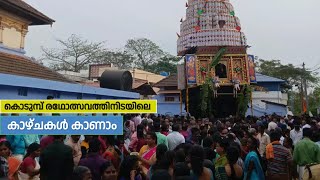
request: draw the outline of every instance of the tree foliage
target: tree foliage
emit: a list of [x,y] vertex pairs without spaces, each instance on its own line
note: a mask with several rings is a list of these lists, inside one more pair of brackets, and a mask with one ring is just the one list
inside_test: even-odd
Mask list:
[[[315,87],[313,91],[308,95],[309,105],[309,111],[312,112],[313,115],[316,115],[317,113],[317,108],[319,108],[320,106],[320,87]],[[293,111],[294,114],[301,114],[302,111],[301,96],[300,92],[296,92],[293,91],[289,92],[289,93],[291,108],[290,110]]]
[[319,87],[315,87],[313,91],[310,93],[308,97],[309,97],[309,109],[312,113],[314,115],[318,114],[317,113],[317,109],[320,108],[320,87],[318,86]]
[[89,42],[88,40],[84,40],[80,37],[76,35],[72,35],[66,40],[57,40],[57,41],[61,47],[60,49],[49,49],[42,47],[43,55],[45,60],[49,60],[51,68],[55,70],[66,70],[75,72],[79,72],[82,69],[86,69],[88,64],[92,63],[94,60],[99,59],[99,56],[103,53],[100,53],[104,50],[103,46],[104,42],[93,43],[95,42]]
[[159,73],[165,71],[163,72],[177,73],[177,65],[178,63],[181,59],[181,57],[171,56],[172,55],[168,55],[163,57],[159,60],[159,61],[153,64],[149,67],[149,70],[154,73]]
[[95,62],[96,63],[100,64],[111,63],[117,67],[121,69],[130,69],[134,60],[134,57],[126,52],[124,51],[119,50],[115,51],[103,51],[101,55]]
[[[316,86],[319,81],[318,75],[315,71],[305,70],[301,67],[295,67],[294,65],[290,64],[285,65],[281,64],[280,60],[273,60],[269,61],[265,60],[259,60],[257,63],[257,71],[265,75],[266,75],[286,80],[289,86],[284,87],[287,93],[288,91],[289,100],[289,104],[294,114],[299,114],[302,112],[301,93],[300,91],[303,78],[307,81],[308,87]],[[316,108],[320,106],[320,100],[319,96],[320,92],[320,87],[314,88],[312,93],[308,95],[309,103],[309,109],[312,113],[316,113]],[[294,86],[298,87],[298,92],[293,89]],[[311,89],[313,88],[309,88],[309,90]]]
[[301,83],[301,79],[306,79],[308,83],[309,83],[313,84],[318,82],[318,80],[317,73],[307,70],[303,70],[302,67],[295,67],[294,65],[290,64],[287,65],[281,64],[280,60],[270,60],[272,61],[264,60],[259,60],[257,63],[258,72],[263,74],[266,75],[282,79],[286,81],[290,85],[289,89],[296,85],[302,84]]
[[90,42],[76,35],[71,35],[67,40],[57,40],[60,48],[54,49],[50,49],[42,47],[43,55],[42,59],[48,61],[51,68],[55,70],[61,70],[77,72],[84,69],[88,69],[88,64],[102,64],[111,63],[121,69],[129,69],[133,67],[148,71],[155,73],[159,73],[163,71],[171,73],[176,73],[176,65],[181,59],[181,58],[169,54],[163,51],[157,44],[146,38],[134,39],[129,39],[123,49],[115,50],[107,50],[104,46],[104,42]]
[[142,38],[138,39],[132,39],[128,40],[126,45],[125,46],[125,51],[126,51],[135,58],[134,60],[134,64],[135,64],[137,68],[139,68],[143,70],[150,70],[150,67],[158,62],[166,55],[162,49],[156,44],[150,40],[145,38]]

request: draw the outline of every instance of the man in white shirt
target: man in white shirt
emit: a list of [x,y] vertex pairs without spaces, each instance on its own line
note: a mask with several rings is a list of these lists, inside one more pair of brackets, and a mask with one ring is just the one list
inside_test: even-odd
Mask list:
[[265,156],[266,148],[267,145],[271,143],[270,140],[270,138],[268,134],[266,133],[265,132],[265,128],[263,124],[262,123],[259,127],[259,132],[257,136],[258,139],[260,143],[259,146],[259,152],[261,156]]
[[179,145],[183,143],[185,143],[185,139],[184,136],[179,133],[180,129],[180,125],[178,124],[174,124],[172,128],[172,131],[167,137],[168,142],[169,150],[173,150]]
[[294,129],[290,131],[290,138],[292,139],[294,147],[303,137],[303,132],[298,122],[294,122]]

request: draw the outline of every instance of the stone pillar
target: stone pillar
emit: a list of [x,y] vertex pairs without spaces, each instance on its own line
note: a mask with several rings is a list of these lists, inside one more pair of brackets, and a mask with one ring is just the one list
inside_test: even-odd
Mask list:
[[3,42],[3,33],[4,27],[1,21],[0,22],[0,44],[4,43]]
[[25,38],[28,31],[27,29],[23,28],[21,31],[21,35],[20,48],[23,49],[24,49],[25,43]]

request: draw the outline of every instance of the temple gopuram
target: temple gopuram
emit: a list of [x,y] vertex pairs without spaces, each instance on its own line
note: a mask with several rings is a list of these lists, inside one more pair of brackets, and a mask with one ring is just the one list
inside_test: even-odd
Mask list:
[[[247,55],[247,44],[245,35],[241,30],[241,25],[233,7],[229,0],[189,0],[186,4],[186,18],[181,20],[180,31],[177,42],[178,56],[185,56],[185,64],[184,71],[186,89],[184,99],[186,103],[186,109],[191,115],[198,116],[206,116],[225,117],[231,115],[238,115],[243,114],[244,109],[243,104],[248,103],[248,91],[250,83],[255,81],[254,65],[253,58]],[[201,111],[203,115],[196,115]]]

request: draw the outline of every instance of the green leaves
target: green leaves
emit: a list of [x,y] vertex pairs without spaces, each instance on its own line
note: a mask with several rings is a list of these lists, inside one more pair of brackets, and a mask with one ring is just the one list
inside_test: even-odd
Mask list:
[[205,83],[201,86],[200,91],[200,96],[201,100],[199,106],[199,108],[201,112],[201,117],[209,117],[213,114],[212,103],[213,103],[212,98],[213,97],[212,94],[213,90],[211,84],[207,83]]
[[309,84],[314,84],[319,82],[319,78],[316,73],[309,71],[304,71],[301,67],[297,67],[291,64],[289,64],[285,65],[280,62],[280,60],[260,60],[256,63],[258,72],[262,74],[274,77],[287,81],[290,86],[292,87],[296,85],[301,83],[301,79],[303,78],[307,80]]
[[242,70],[242,68],[238,67],[233,69],[235,70],[234,71],[237,73],[241,72]]
[[153,64],[159,61],[161,57],[165,55],[164,51],[155,43],[152,41],[146,38],[139,38],[137,39],[132,39],[128,40],[126,45],[125,46],[125,51],[126,51],[135,58],[134,63],[137,67],[143,70],[148,70],[148,67]]
[[148,70],[152,71],[150,72],[158,73],[163,72],[161,71],[172,73],[176,73],[177,71],[177,66],[178,62],[182,59],[179,57],[169,55],[162,57],[159,61],[155,63],[148,67]]
[[200,69],[201,72],[206,72],[208,70],[206,68],[201,66]]
[[245,85],[242,89],[240,94],[238,94],[237,101],[238,106],[237,107],[237,111],[238,115],[242,116],[246,116],[245,115],[248,109],[248,105],[250,102],[251,95],[252,89],[253,88],[249,85]]
[[216,66],[219,62],[223,55],[226,51],[227,49],[224,47],[220,49],[214,57],[210,65],[210,68],[208,69],[210,69]]
[[231,16],[235,16],[235,12],[233,11],[231,11],[230,14]]
[[204,11],[201,9],[200,10],[199,9],[197,13],[199,16],[203,14]]

